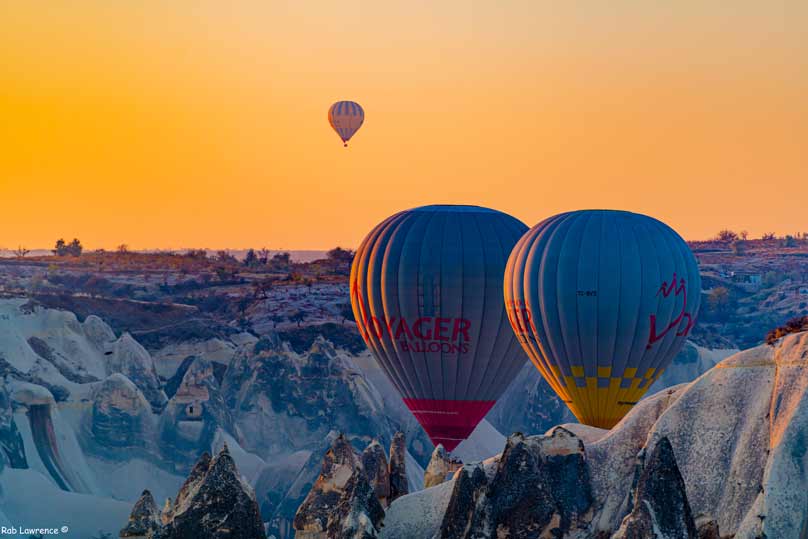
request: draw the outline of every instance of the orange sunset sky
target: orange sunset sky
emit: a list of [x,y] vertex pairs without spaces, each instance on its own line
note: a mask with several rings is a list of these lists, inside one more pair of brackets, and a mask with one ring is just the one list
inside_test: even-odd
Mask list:
[[[556,212],[589,207],[628,209],[657,216],[689,239],[707,238],[723,227],[781,234],[808,231],[808,6],[804,0],[639,2],[626,0],[576,2],[528,1],[223,1],[0,0],[0,247],[51,247],[56,237],[79,237],[88,248],[110,248],[125,242],[132,248],[229,247],[309,248],[356,247],[370,227],[397,210],[428,203],[472,203],[507,211],[531,225]],[[353,99],[365,107],[366,123],[345,150],[325,119],[329,105],[337,99]]]

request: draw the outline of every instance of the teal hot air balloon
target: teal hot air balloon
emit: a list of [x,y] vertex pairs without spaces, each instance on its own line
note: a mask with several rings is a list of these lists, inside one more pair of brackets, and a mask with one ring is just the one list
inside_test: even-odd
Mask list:
[[610,429],[630,410],[669,364],[682,346],[696,319],[700,303],[701,283],[696,260],[684,240],[666,224],[647,216],[623,211],[601,210],[584,210],[555,215],[538,224],[522,237],[510,255],[504,277],[504,292],[510,323],[531,360],[550,385],[582,423]]
[[473,206],[436,205],[417,208],[397,213],[376,226],[363,241],[354,258],[350,281],[352,306],[360,333],[404,401],[435,444],[442,443],[450,452],[472,432],[524,365],[526,357],[508,324],[506,311],[502,302],[504,271],[509,252],[528,227],[515,218],[494,210]]

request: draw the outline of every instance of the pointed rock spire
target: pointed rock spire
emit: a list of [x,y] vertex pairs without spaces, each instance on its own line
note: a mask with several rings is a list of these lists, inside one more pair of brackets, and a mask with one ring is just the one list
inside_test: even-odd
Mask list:
[[127,525],[120,532],[118,537],[125,538],[143,538],[150,539],[158,536],[161,527],[160,512],[150,491],[144,490],[140,497],[134,506]]
[[404,433],[399,431],[395,433],[390,446],[389,475],[390,486],[389,503],[400,497],[409,493],[409,488],[406,470],[406,442]]
[[640,453],[638,466],[642,469],[636,484],[633,510],[624,519],[619,530],[611,537],[614,539],[697,539],[698,535],[696,527],[686,495],[685,484],[677,465],[673,449],[667,437],[662,437],[648,453],[648,447]]
[[362,453],[361,458],[362,465],[371,488],[382,506],[387,507],[390,495],[390,488],[389,465],[383,448],[378,441],[373,440]]
[[448,475],[458,470],[462,466],[462,462],[451,455],[445,449],[441,443],[434,450],[424,476],[424,486],[427,488],[443,483],[447,479]]
[[[214,539],[266,539],[265,531],[253,490],[242,478],[228,450],[225,446],[211,461],[209,455],[204,454],[191,473],[204,471],[203,475],[188,480],[182,488],[189,487],[185,492],[185,496],[174,509],[170,524],[166,526],[162,539],[183,539],[193,537],[202,537]],[[206,459],[209,464],[205,470]]]
[[294,521],[295,536],[299,539],[367,539],[376,537],[383,521],[384,511],[371,487],[359,456],[344,435],[339,435],[324,456],[320,474],[306,498],[297,511]]

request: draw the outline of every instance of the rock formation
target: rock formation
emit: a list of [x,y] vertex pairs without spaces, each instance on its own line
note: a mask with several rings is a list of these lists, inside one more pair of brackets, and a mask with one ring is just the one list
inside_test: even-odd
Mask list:
[[398,498],[409,493],[409,488],[406,467],[406,442],[404,433],[399,431],[395,433],[390,448],[389,471],[390,490],[389,499],[389,504]]
[[13,417],[10,399],[4,386],[0,384],[0,470],[7,465],[13,468],[27,468],[28,465],[26,460],[22,438]]
[[120,448],[135,447],[144,447],[152,437],[152,426],[151,407],[140,390],[127,378],[122,374],[116,372],[94,388],[92,396],[91,431],[98,448],[104,448],[113,457]]
[[671,444],[667,438],[661,438],[647,455],[648,449],[643,450],[638,459],[637,470],[639,475],[634,493],[634,504],[632,512],[624,519],[618,532],[613,535],[613,539],[698,539],[697,530],[687,498],[684,481],[679,471]]
[[330,343],[318,337],[306,353],[298,354],[287,349],[284,345],[268,339],[260,341],[256,352],[248,348],[241,350],[230,364],[221,387],[228,407],[233,412],[236,425],[249,442],[247,449],[259,454],[272,455],[278,452],[279,448],[296,450],[316,448],[332,429],[368,439],[389,432],[389,425],[382,419],[383,399],[350,362],[350,358],[336,351]]
[[112,346],[111,353],[107,358],[107,374],[121,373],[133,382],[143,393],[155,411],[159,412],[167,402],[167,398],[161,387],[161,383],[156,372],[153,360],[148,352],[129,334],[125,332]]
[[440,538],[474,539],[484,537],[508,537],[514,539],[525,539],[542,536],[558,537],[585,526],[587,513],[592,501],[583,442],[565,428],[555,428],[550,435],[527,437],[517,433],[508,438],[504,452],[488,473],[483,465],[464,467],[455,482],[455,487],[440,529]]
[[141,539],[158,539],[160,536],[161,523],[160,516],[160,512],[150,491],[145,490],[135,504],[127,524],[119,533],[119,537],[124,538]]
[[[808,505],[808,453],[805,449],[808,426],[808,332],[785,335],[769,345],[762,345],[729,357],[691,383],[671,387],[644,399],[610,432],[575,424],[553,429],[545,436],[510,437],[504,452],[481,465],[467,467],[454,478],[453,490],[440,527],[444,537],[519,537],[548,532],[564,538],[609,538],[620,530],[618,537],[670,537],[799,538],[808,528],[804,510]],[[412,508],[438,504],[440,497],[428,489],[392,503],[385,518],[389,528],[384,539],[406,539],[406,521]],[[642,451],[645,459],[638,468],[635,457]]]
[[390,492],[390,486],[389,465],[384,450],[378,441],[374,440],[366,447],[361,456],[361,463],[370,486],[382,506],[385,507],[389,504]]
[[231,413],[226,404],[218,383],[214,375],[211,362],[203,358],[196,358],[187,369],[178,388],[165,407],[160,419],[160,441],[164,452],[170,454],[173,460],[192,462],[192,457],[211,447],[217,430],[234,433],[234,425]]
[[167,524],[162,528],[161,539],[191,539],[196,538],[225,539],[265,539],[265,532],[253,490],[241,477],[226,445],[212,461],[205,454],[199,461],[178,495]]
[[376,537],[384,517],[384,511],[371,487],[361,463],[361,459],[345,436],[341,435],[336,438],[324,457],[320,475],[295,516],[294,525],[296,539],[367,539]]
[[439,444],[434,450],[424,476],[424,484],[425,488],[435,486],[446,481],[449,475],[460,469],[462,462],[454,457],[446,451],[442,444]]

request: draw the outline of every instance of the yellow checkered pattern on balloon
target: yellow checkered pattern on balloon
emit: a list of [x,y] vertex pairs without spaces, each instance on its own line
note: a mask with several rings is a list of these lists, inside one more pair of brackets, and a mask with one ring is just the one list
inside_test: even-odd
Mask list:
[[552,368],[565,395],[564,399],[581,422],[603,428],[612,428],[663,373],[664,369],[650,368],[640,374],[637,368],[626,368],[620,376],[612,376],[612,367],[602,366],[597,368],[597,376],[586,376],[583,365],[572,365],[570,375],[564,375],[556,368]]

